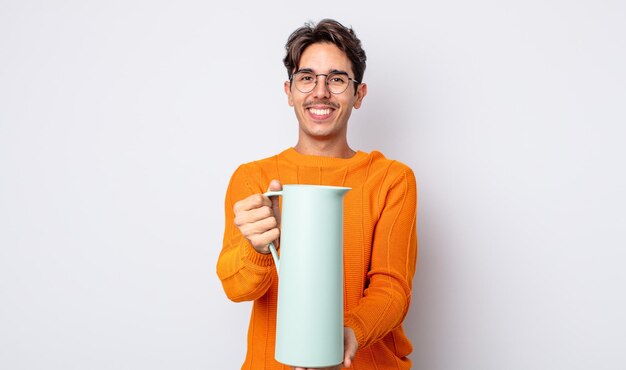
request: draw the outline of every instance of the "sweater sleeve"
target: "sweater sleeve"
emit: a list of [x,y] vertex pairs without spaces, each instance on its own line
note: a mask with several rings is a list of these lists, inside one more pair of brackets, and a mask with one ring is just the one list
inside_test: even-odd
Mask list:
[[417,257],[416,212],[417,202],[417,192],[414,174],[408,167],[404,167],[403,171],[394,179],[387,192],[382,191],[378,198],[381,203],[380,217],[375,227],[373,238],[371,266],[367,274],[368,284],[360,301],[353,309],[346,313],[344,324],[354,330],[360,348],[364,348],[383,337],[402,323],[408,311],[411,297],[411,290]]
[[228,187],[225,199],[225,228],[222,249],[217,262],[217,274],[221,281],[224,290],[228,298],[236,302],[254,300],[264,295],[272,283],[275,268],[271,255],[258,253],[241,233],[234,223],[234,213],[233,208],[235,203],[253,194],[262,192],[259,187],[252,179],[245,167],[241,165],[232,176]]

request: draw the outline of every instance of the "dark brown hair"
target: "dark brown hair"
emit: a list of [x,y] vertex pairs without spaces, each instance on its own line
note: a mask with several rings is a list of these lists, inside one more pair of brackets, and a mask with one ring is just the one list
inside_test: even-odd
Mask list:
[[324,42],[332,43],[345,53],[351,62],[355,80],[361,82],[366,68],[366,56],[365,52],[362,48],[361,43],[353,30],[332,19],[324,19],[317,23],[308,22],[303,26],[294,31],[289,37],[285,46],[286,52],[283,62],[287,70],[290,79],[298,67],[302,54],[307,47],[315,43]]

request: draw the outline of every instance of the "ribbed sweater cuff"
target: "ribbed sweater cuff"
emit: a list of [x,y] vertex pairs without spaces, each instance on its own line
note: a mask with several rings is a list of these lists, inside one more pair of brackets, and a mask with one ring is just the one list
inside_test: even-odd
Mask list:
[[244,246],[245,250],[244,255],[246,260],[255,265],[262,267],[267,267],[273,265],[273,259],[271,254],[263,254],[258,252],[248,243]]
[[350,328],[354,331],[357,341],[359,350],[363,348],[365,341],[365,331],[362,322],[357,317],[352,314],[347,314],[344,318],[344,326]]

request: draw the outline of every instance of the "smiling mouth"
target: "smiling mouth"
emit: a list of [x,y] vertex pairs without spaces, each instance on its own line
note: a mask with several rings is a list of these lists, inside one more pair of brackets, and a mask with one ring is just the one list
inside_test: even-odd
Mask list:
[[331,109],[329,108],[322,108],[324,109],[316,108],[309,108],[309,110],[313,115],[320,116],[325,116],[330,114],[331,113]]

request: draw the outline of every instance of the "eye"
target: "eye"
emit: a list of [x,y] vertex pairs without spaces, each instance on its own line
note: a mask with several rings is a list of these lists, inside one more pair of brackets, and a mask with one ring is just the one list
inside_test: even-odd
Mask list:
[[328,82],[331,84],[338,85],[342,85],[346,83],[347,83],[348,79],[347,76],[343,75],[330,75],[328,78]]
[[304,82],[310,82],[315,80],[315,76],[313,74],[307,73],[299,73],[297,77],[298,80]]

